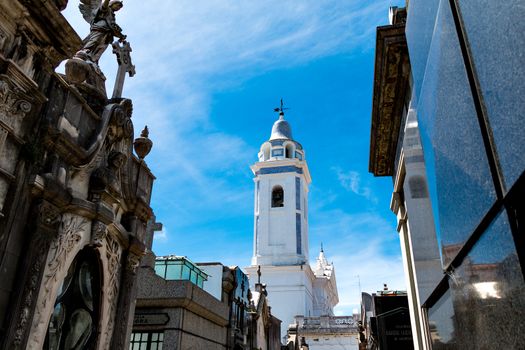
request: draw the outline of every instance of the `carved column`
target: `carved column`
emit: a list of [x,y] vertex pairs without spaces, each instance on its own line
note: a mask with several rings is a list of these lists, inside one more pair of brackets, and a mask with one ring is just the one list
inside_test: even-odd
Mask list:
[[131,236],[131,241],[121,279],[121,291],[118,302],[117,313],[119,316],[119,322],[117,322],[113,333],[113,337],[110,349],[115,350],[125,350],[129,349],[129,342],[134,318],[136,295],[136,286],[137,277],[136,272],[141,259],[145,252],[145,246],[135,238]]
[[25,263],[19,270],[24,271],[20,276],[25,282],[21,291],[21,296],[16,304],[12,308],[13,312],[11,326],[6,335],[4,346],[1,348],[12,349],[17,349],[24,348],[28,337],[29,330],[34,313],[47,257],[51,241],[57,234],[60,215],[59,210],[56,206],[44,200],[34,210],[36,220],[28,223],[29,231],[35,229],[35,234],[28,247]]

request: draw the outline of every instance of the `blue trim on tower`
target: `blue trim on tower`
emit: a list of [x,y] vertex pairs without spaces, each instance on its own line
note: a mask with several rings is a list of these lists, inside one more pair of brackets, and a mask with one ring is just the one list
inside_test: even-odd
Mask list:
[[301,214],[297,213],[296,214],[296,252],[297,254],[301,254],[302,248],[301,250],[302,245],[301,236]]
[[299,174],[303,174],[303,169],[295,166],[282,166],[280,167],[269,167],[261,168],[258,172],[257,170],[256,175],[275,174],[280,173],[295,172]]
[[301,178],[297,177],[295,179],[295,188],[296,210],[300,210],[301,208],[300,199],[301,201],[300,184],[300,179]]

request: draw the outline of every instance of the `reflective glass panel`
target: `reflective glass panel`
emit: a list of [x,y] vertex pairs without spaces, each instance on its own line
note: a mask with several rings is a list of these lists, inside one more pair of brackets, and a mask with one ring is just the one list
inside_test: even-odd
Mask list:
[[192,283],[196,284],[197,282],[197,275],[195,271],[191,271],[190,274],[190,279]]
[[166,266],[167,265],[163,264],[156,263],[155,266],[155,273],[160,276],[164,278],[166,277]]
[[181,279],[185,280],[189,280],[190,272],[189,268],[187,267],[189,266],[183,266],[182,269],[182,275]]
[[476,113],[471,95],[454,23],[448,1],[441,1],[436,21],[436,25],[430,48],[421,92],[418,102],[418,115],[428,175],[429,187],[433,206],[437,206],[438,218],[437,229],[442,246],[444,264],[447,264],[455,255],[496,199],[492,180],[482,140]]
[[525,121],[523,114],[525,110],[525,71],[523,67],[525,63],[525,8],[523,0],[508,0],[503,2],[490,0],[458,0],[478,79],[487,111],[504,177],[509,189],[525,168],[525,139],[524,135]]
[[450,288],[436,305],[429,310],[429,325],[434,349],[525,349],[525,326],[523,322],[525,315],[525,284],[510,229],[506,213],[503,211],[475,245],[460,267],[456,269],[449,280]]
[[90,268],[91,268],[88,262],[83,262],[80,268],[78,280],[80,292],[83,300],[86,306],[93,312],[93,296],[92,283],[91,285],[92,279]]
[[432,342],[432,348],[435,350],[456,349],[454,335],[454,323],[453,319],[454,313],[452,302],[450,295],[450,291],[447,291],[441,298],[428,312],[430,334]]
[[462,264],[456,271],[456,283],[450,285],[455,305],[458,340],[459,349],[471,348],[476,349],[492,348],[507,349],[525,349],[525,325],[523,321],[525,317],[525,285],[507,216],[503,211],[479,240]]
[[60,349],[59,348],[63,331],[63,327],[65,318],[66,310],[65,312],[65,307],[62,303],[58,303],[55,307],[51,319],[48,330],[49,343],[48,348],[50,350]]
[[439,1],[437,0],[410,0],[407,14],[406,35],[410,58],[415,94],[416,99],[419,94],[425,72],[425,67],[427,62],[428,54],[434,30],[436,17]]
[[178,265],[168,265],[165,279],[170,280],[177,280],[181,278],[181,265],[177,264]]

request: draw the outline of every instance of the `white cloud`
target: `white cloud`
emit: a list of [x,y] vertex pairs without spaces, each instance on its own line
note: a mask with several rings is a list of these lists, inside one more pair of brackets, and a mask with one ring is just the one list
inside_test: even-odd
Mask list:
[[333,167],[332,170],[336,173],[338,180],[342,187],[346,189],[346,190],[370,200],[375,203],[377,202],[377,198],[373,194],[371,189],[369,185],[364,185],[359,172],[352,170],[344,172],[341,168],[337,167]]
[[163,230],[154,232],[154,239],[158,242],[165,243],[169,241],[169,238],[168,231],[165,225],[163,225],[162,229]]

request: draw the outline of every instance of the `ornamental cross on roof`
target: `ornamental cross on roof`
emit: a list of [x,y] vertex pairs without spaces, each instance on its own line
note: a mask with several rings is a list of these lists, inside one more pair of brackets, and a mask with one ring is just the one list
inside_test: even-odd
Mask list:
[[284,110],[288,110],[290,108],[284,108],[283,105],[283,100],[281,97],[280,103],[280,107],[278,107],[274,108],[274,112],[279,112],[279,119],[283,119],[284,115]]

